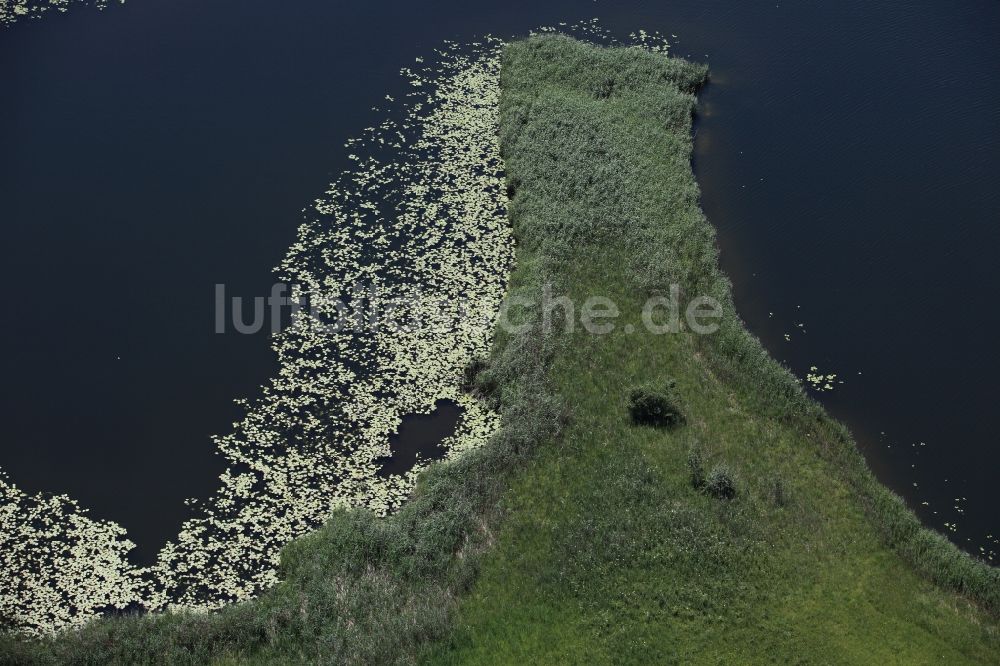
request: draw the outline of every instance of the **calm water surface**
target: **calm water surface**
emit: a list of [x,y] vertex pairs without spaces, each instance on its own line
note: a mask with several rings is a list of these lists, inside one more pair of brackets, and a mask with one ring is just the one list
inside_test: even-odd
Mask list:
[[[844,381],[819,399],[850,425],[881,479],[904,495],[929,525],[959,524],[949,536],[972,550],[997,548],[1000,460],[992,422],[1000,357],[993,345],[1000,317],[992,299],[1000,284],[994,254],[1000,243],[1000,46],[1000,5],[993,0],[924,1],[756,2],[395,2],[131,0],[101,13],[83,8],[0,32],[0,220],[3,232],[0,275],[8,292],[3,311],[0,466],[25,490],[67,493],[98,516],[124,524],[147,560],[184,520],[183,498],[208,495],[222,469],[209,435],[225,432],[238,415],[231,399],[252,396],[275,367],[266,336],[214,335],[214,284],[225,283],[231,295],[267,295],[273,267],[293,240],[300,213],[347,164],[343,142],[373,122],[371,107],[404,90],[398,69],[448,39],[467,41],[479,34],[517,35],[537,26],[597,17],[621,35],[639,28],[677,35],[676,52],[713,67],[698,124],[696,167],[708,215],[719,230],[723,264],[734,280],[738,307],[752,330],[801,377],[813,366]],[[446,404],[436,417],[404,424],[420,452],[446,433],[452,416]]]

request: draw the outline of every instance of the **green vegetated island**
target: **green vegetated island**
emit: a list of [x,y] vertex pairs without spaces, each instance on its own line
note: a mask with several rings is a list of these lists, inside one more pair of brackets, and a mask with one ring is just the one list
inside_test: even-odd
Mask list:
[[[501,68],[500,135],[518,255],[507,296],[541,304],[544,285],[580,304],[593,295],[612,298],[621,313],[608,335],[542,329],[539,306],[514,309],[518,333],[498,330],[491,357],[469,367],[465,388],[501,411],[502,428],[486,445],[424,472],[409,503],[385,520],[361,511],[337,512],[325,527],[290,544],[282,554],[282,582],[258,599],[208,614],[169,614],[104,620],[48,640],[3,639],[0,661],[94,663],[632,663],[997,663],[1000,659],[1000,574],[922,526],[900,500],[875,481],[844,427],[832,420],[742,326],[733,308],[729,284],[718,268],[714,231],[699,208],[699,191],[691,170],[691,120],[706,68],[639,48],[603,48],[551,34],[506,45]],[[674,283],[685,297],[709,295],[724,305],[719,331],[711,335],[646,333],[640,314],[647,298],[667,294]]]

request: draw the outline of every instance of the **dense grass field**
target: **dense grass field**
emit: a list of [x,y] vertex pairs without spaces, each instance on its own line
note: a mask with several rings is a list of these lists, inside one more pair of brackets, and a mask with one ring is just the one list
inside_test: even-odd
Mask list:
[[[484,447],[425,473],[412,500],[387,520],[359,511],[336,513],[324,528],[291,544],[283,553],[282,583],[257,600],[201,616],[180,613],[106,620],[56,639],[32,642],[0,634],[0,663],[671,663],[1000,663],[1000,576],[920,526],[903,504],[875,482],[844,429],[830,419],[742,327],[719,269],[713,231],[701,213],[690,163],[694,95],[706,76],[704,68],[639,49],[603,49],[563,37],[543,36],[507,46],[502,70],[501,131],[518,255],[509,295],[535,302],[511,314],[524,331],[498,330],[493,356],[469,368],[468,388],[497,406],[503,417],[502,432]],[[639,315],[649,296],[669,296],[675,283],[683,305],[704,294],[722,304],[721,328],[711,336],[685,331],[653,336]],[[546,332],[540,307],[546,287],[581,306],[592,295],[613,299],[621,313],[612,332],[600,336],[558,325]],[[630,415],[629,393],[638,385],[670,396],[683,417],[673,425],[638,425]],[[727,468],[736,495],[718,499],[701,480],[717,468]]]
[[[437,663],[673,663],[1000,663],[996,572],[965,557],[941,538],[921,530],[903,506],[873,481],[849,439],[744,332],[732,308],[728,284],[718,271],[713,231],[698,207],[698,190],[690,169],[692,96],[706,74],[703,69],[635,49],[602,49],[559,37],[541,37],[508,46],[502,70],[502,148],[513,195],[510,214],[519,245],[516,284],[554,283],[553,293],[569,295],[579,308],[589,296],[609,296],[622,312],[612,333],[594,336],[581,328],[555,337],[550,373],[552,389],[565,403],[568,422],[558,441],[546,443],[504,499],[507,514],[470,595],[461,601],[451,636],[433,647],[429,661]],[[722,329],[714,335],[648,333],[639,315],[650,295],[667,294],[672,283],[686,299],[708,293],[724,305]],[[686,422],[668,429],[635,425],[629,417],[628,393],[632,385],[663,385],[673,379]],[[727,465],[736,480],[735,499],[717,499],[693,485],[687,458],[694,450],[705,468]]]

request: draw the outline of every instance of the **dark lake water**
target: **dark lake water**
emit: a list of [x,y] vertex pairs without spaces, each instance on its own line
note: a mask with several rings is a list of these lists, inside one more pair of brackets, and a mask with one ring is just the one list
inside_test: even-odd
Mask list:
[[[534,27],[597,17],[619,35],[642,28],[678,35],[675,52],[712,65],[698,126],[696,168],[709,217],[719,230],[724,267],[734,280],[738,308],[752,330],[801,377],[813,366],[845,382],[819,397],[856,435],[880,478],[904,496],[924,519],[970,549],[997,549],[1000,454],[990,414],[998,396],[996,249],[1000,244],[1000,4],[994,0],[787,2],[685,1],[669,2],[395,2],[130,0],[101,12],[80,8],[0,31],[0,217],[3,233],[0,274],[4,287],[0,465],[24,490],[61,492],[126,527],[145,559],[176,531],[186,514],[181,500],[210,493],[222,468],[209,435],[226,432],[238,413],[231,399],[252,396],[276,366],[265,335],[214,335],[214,284],[225,282],[229,295],[267,295],[273,267],[292,241],[304,209],[348,163],[343,142],[372,123],[371,107],[405,88],[397,70],[447,40],[467,41],[480,34],[519,35]],[[437,417],[403,424],[421,452],[451,416],[446,404]]]

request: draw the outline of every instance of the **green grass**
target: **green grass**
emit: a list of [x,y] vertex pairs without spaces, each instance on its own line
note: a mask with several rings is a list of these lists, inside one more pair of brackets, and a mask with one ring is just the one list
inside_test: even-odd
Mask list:
[[[692,97],[706,76],[704,68],[635,49],[602,49],[559,37],[536,37],[507,48],[502,77],[502,140],[519,254],[510,292],[539,301],[545,282],[578,301],[596,295],[613,298],[623,313],[608,336],[544,334],[537,307],[517,312],[532,328],[516,335],[501,331],[486,367],[471,367],[465,382],[502,411],[503,428],[486,446],[448,464],[436,464],[423,475],[413,498],[398,514],[383,520],[361,511],[337,512],[324,528],[291,544],[283,553],[282,582],[259,599],[209,615],[174,614],[105,620],[45,642],[0,635],[0,663],[132,664],[137,663],[530,663],[685,662],[998,663],[1000,595],[997,572],[961,554],[944,538],[922,529],[906,507],[873,480],[845,430],[826,416],[743,329],[732,308],[728,284],[718,270],[713,230],[701,214],[690,164]],[[624,333],[626,322],[642,328],[638,312],[649,294],[668,293],[675,282],[687,297],[710,294],[724,304],[726,315],[716,335]],[[676,380],[669,393],[683,408],[684,422],[667,428],[633,425],[628,396],[634,386],[664,387]],[[732,470],[737,492],[734,500],[717,500],[693,487],[688,456],[700,450],[706,475],[719,464]]]
[[[844,430],[825,415],[743,329],[732,308],[728,284],[718,270],[713,231],[698,208],[698,190],[690,169],[692,94],[706,76],[703,68],[633,49],[602,49],[560,37],[539,37],[507,47],[502,76],[502,148],[513,195],[510,212],[518,242],[517,283],[535,285],[549,280],[579,304],[592,295],[611,297],[622,311],[614,332],[599,337],[579,329],[558,337],[549,373],[553,391],[565,401],[569,421],[558,441],[547,443],[505,496],[506,518],[471,593],[461,603],[450,635],[430,648],[425,659],[437,663],[763,662],[884,663],[998,663],[997,572],[961,554],[942,538],[923,530],[902,504],[874,481]],[[652,335],[643,329],[639,314],[650,294],[665,293],[673,282],[689,297],[708,293],[724,304],[725,316],[720,333]],[[631,387],[662,384],[672,377],[685,406],[685,425],[666,429],[638,426],[629,416]],[[692,448],[702,450],[706,469],[723,463],[734,473],[738,495],[728,502],[694,489],[688,459]]]

